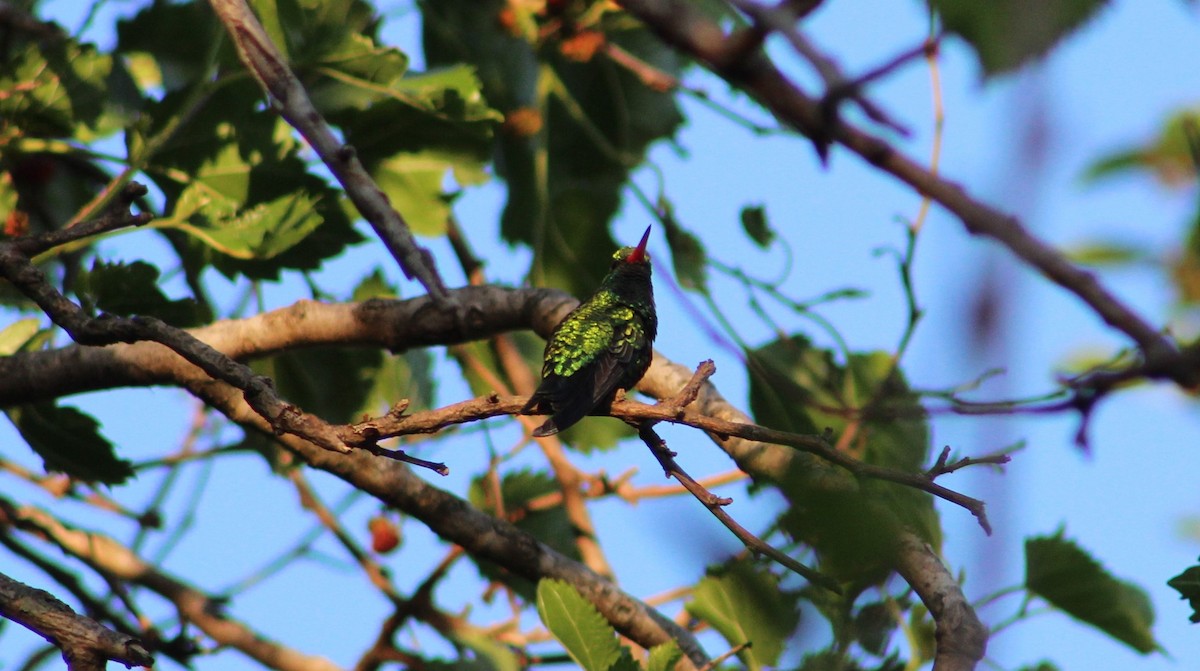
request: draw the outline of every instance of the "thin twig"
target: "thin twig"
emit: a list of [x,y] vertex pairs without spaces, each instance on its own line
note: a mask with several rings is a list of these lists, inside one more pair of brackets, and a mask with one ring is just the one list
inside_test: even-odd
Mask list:
[[801,563],[770,545],[736,522],[723,508],[731,503],[733,499],[718,497],[705,489],[681,468],[674,459],[674,453],[667,448],[665,441],[652,429],[654,421],[646,421],[639,425],[639,436],[662,466],[668,477],[674,477],[753,553],[765,556],[803,577],[811,582],[836,593],[841,593],[841,589],[836,581]]

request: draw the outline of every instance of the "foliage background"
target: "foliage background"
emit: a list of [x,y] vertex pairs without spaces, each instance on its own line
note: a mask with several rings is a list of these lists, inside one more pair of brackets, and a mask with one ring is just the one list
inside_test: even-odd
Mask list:
[[[1143,172],[1085,185],[1081,176],[1101,157],[1152,140],[1172,113],[1196,102],[1197,25],[1194,7],[1180,2],[1116,3],[1056,49],[1046,62],[984,83],[972,55],[957,39],[945,42],[940,70],[946,115],[942,171],[1021,218],[1042,237],[1078,251],[1098,239],[1149,257],[1103,269],[1109,285],[1156,323],[1175,323],[1185,334],[1194,332],[1194,316],[1181,304],[1170,274],[1154,264],[1178,251],[1197,204],[1195,187],[1167,188]],[[1159,615],[1154,634],[1170,655],[1143,656],[1058,614],[1044,614],[992,638],[988,653],[1006,669],[1050,656],[1068,668],[1185,668],[1200,650],[1185,604],[1164,583],[1194,559],[1199,544],[1194,524],[1197,420],[1193,400],[1168,387],[1141,387],[1103,405],[1092,422],[1090,456],[1072,447],[1078,417],[936,418],[934,443],[978,455],[1024,439],[1027,445],[1000,476],[974,471],[952,476],[954,488],[985,497],[997,534],[986,539],[962,510],[942,508],[949,556],[966,569],[968,596],[979,598],[1022,579],[1021,548],[1026,536],[1053,533],[1060,525],[1114,573],[1146,588]],[[679,147],[655,146],[650,160],[662,170],[677,218],[699,235],[714,258],[755,268],[780,268],[779,256],[761,252],[741,233],[737,215],[744,205],[761,203],[796,255],[789,293],[810,297],[838,287],[864,287],[870,298],[829,304],[821,312],[856,349],[893,348],[905,321],[904,304],[893,261],[874,250],[904,244],[899,218],[913,218],[919,198],[836,149],[826,170],[802,139],[756,138],[694,102],[685,102]],[[997,365],[1008,371],[982,388],[983,397],[1017,397],[1044,391],[1053,383],[1047,372],[1093,352],[1107,353],[1123,344],[1070,297],[1024,270],[993,245],[966,238],[957,222],[935,209],[919,239],[915,292],[928,311],[905,365],[910,381],[926,390],[960,384]],[[217,590],[274,558],[279,546],[261,543],[263,528],[280,540],[303,536],[312,523],[297,513],[291,486],[268,476],[263,460],[250,456],[215,467],[195,489],[205,504],[164,564]],[[320,613],[351,612],[373,623],[388,611],[335,556],[336,548],[322,539],[317,553],[238,597],[234,612],[272,635],[347,662],[374,634],[321,622]],[[611,538],[610,559],[627,590],[642,595],[660,592],[739,548],[691,499],[677,498],[626,506],[607,500],[594,505],[600,538]],[[848,2],[830,2],[807,25],[850,73],[867,69],[920,40],[928,21],[920,4]],[[180,440],[191,418],[191,405],[179,392],[159,389],[110,392],[77,400],[95,414],[122,456],[136,461]],[[717,386],[744,408],[747,388],[738,363],[698,327],[668,283],[667,247],[660,236],[653,242],[664,337],[658,348],[677,362],[717,359]],[[529,266],[529,253],[498,242],[499,188],[494,182],[466,191],[454,208],[494,281],[520,284]],[[928,69],[916,62],[872,87],[871,95],[914,129],[909,151],[924,156],[932,139]],[[480,443],[508,445],[517,433],[499,422],[493,429],[443,443],[432,457],[451,463],[453,474],[436,484],[462,494],[488,457]],[[365,244],[332,261],[315,276],[318,285],[343,295],[376,263],[411,296],[417,287],[403,282],[380,251]],[[749,343],[770,338],[770,329],[747,311],[736,283],[713,276],[713,294]],[[587,455],[582,464],[616,473],[635,465],[642,483],[659,483],[657,467],[640,446],[631,443],[616,451]],[[726,458],[683,430],[663,430],[694,475],[729,469]],[[420,52],[414,12],[407,4],[381,5],[387,40],[415,58]],[[112,257],[168,259],[154,235],[138,233],[102,243]],[[769,521],[781,502],[733,489],[735,516],[752,527]],[[650,219],[628,193],[613,230],[614,240],[632,240]],[[260,286],[263,308],[288,305],[307,291],[290,278]],[[752,118],[766,118],[711,77],[693,68],[687,78]],[[438,400],[443,403],[471,395],[438,353]],[[464,282],[442,238],[428,240],[450,285]],[[363,530],[376,509],[362,501],[343,516],[348,528]],[[433,540],[419,524],[405,526],[407,552]],[[993,625],[1012,612],[1013,596],[980,612]],[[37,640],[10,626],[3,631],[6,652]],[[137,480],[122,489],[131,501],[150,494],[151,483]],[[95,23],[102,44],[107,12],[125,14],[124,5],[109,5]],[[209,668],[240,668],[236,654],[225,652]],[[425,574],[405,563],[394,566],[399,582]],[[475,568],[462,564],[447,586],[469,582]],[[658,176],[643,168],[635,179],[653,194]],[[438,596],[448,604],[471,597],[448,588]],[[8,426],[0,428],[0,445],[20,445]],[[6,456],[37,466],[38,459],[6,448]],[[225,548],[237,561],[212,561],[214,547]],[[662,560],[646,562],[639,549],[651,546]],[[334,484],[313,478],[333,496]],[[781,62],[792,57],[773,45]]]

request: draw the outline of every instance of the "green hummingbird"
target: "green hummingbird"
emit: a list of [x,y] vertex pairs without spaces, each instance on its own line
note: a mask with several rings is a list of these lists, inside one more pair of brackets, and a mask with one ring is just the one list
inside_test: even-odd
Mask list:
[[646,251],[650,230],[648,226],[637,247],[623,247],[614,253],[611,268],[594,294],[570,312],[555,329],[546,345],[541,383],[522,410],[522,414],[547,411],[552,415],[531,434],[536,437],[545,437],[567,428],[597,409],[606,410],[613,400],[618,389],[630,390],[643,376],[651,363],[653,342],[657,332],[657,319],[652,291],[650,258]]

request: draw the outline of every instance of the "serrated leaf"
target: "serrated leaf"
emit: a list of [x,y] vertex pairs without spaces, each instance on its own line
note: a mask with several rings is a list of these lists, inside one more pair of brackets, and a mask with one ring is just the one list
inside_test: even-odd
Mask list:
[[124,316],[139,315],[156,317],[173,326],[182,327],[195,326],[206,322],[212,317],[198,302],[190,298],[173,300],[168,298],[158,286],[159,270],[151,264],[142,261],[109,263],[95,260],[90,271],[79,278],[77,291],[90,299],[98,310]]
[[286,352],[252,362],[251,367],[257,372],[271,378],[281,396],[305,411],[316,414],[329,422],[344,423],[358,419],[365,407],[383,359],[383,354],[377,349],[360,348],[320,347]]
[[0,116],[30,136],[57,137],[74,137],[78,131],[97,125],[108,98],[108,81],[113,72],[113,61],[110,55],[101,53],[91,45],[82,45],[68,39],[26,45],[8,56],[0,68],[0,89],[7,93],[0,97]]
[[766,215],[765,207],[760,205],[742,207],[740,214],[740,219],[744,232],[761,248],[768,248],[776,238],[776,232],[771,228]]
[[111,443],[99,433],[99,423],[92,417],[72,407],[47,402],[13,407],[6,411],[10,419],[30,447],[43,459],[46,470],[64,473],[84,482],[113,485],[123,483],[134,474],[131,463],[117,457]]
[[368,275],[364,276],[352,291],[350,300],[360,302],[375,298],[397,298],[399,294],[398,290],[387,280],[381,268],[376,266]]
[[619,660],[621,651],[613,628],[594,607],[569,584],[561,580],[543,579],[537,584],[537,609],[543,623],[584,671],[606,671]]
[[[558,48],[539,48],[537,17],[515,9],[510,23],[495,20],[504,3],[473,0],[446,0],[422,5],[426,61],[435,66],[469,62],[477,71],[487,101],[512,119],[537,117],[539,124],[504,124],[494,141],[496,173],[505,180],[508,191],[500,231],[505,241],[527,245],[535,252],[530,277],[534,285],[559,287],[579,297],[588,294],[606,273],[610,252],[619,246],[608,231],[631,170],[641,163],[650,143],[671,136],[683,120],[673,94],[649,88],[634,75],[601,56],[580,63],[563,56]],[[661,72],[677,75],[682,71],[682,58],[623,12],[606,11],[588,29],[602,31],[606,39]]]
[[965,39],[974,50],[986,74],[993,75],[1014,69],[1033,59],[1044,55],[1060,40],[1079,29],[1106,4],[1106,0],[991,0],[987,2],[977,2],[973,0],[931,0],[930,5],[940,16],[945,29]]
[[[557,551],[573,559],[579,559],[575,529],[561,504],[527,511],[516,520],[514,525]],[[555,479],[547,473],[527,470],[520,470],[503,475],[500,485],[500,494],[504,512],[509,515],[514,511],[525,509],[528,503],[534,499],[559,491],[559,487]],[[505,584],[530,600],[536,598],[534,583],[504,571],[491,562],[475,558],[476,563],[483,575],[492,580],[503,575]],[[476,478],[471,484],[467,498],[475,507],[497,516],[501,512],[488,486],[482,478]]]
[[1151,630],[1154,618],[1153,607],[1146,593],[1138,587],[1115,577],[1105,569],[1088,553],[1072,541],[1064,538],[1061,531],[1053,536],[1028,538],[1025,543],[1026,573],[1026,588],[1076,619],[1089,624],[1146,655],[1160,649]]
[[174,134],[155,156],[156,170],[149,173],[166,197],[165,215],[153,225],[163,230],[191,275],[212,266],[230,278],[238,273],[254,279],[277,279],[284,269],[312,270],[350,244],[361,240],[341,204],[341,192],[331,187],[326,179],[311,173],[301,155],[301,147],[292,137],[285,122],[253,107],[261,92],[249,81],[238,80],[221,87],[198,108],[187,106],[194,103],[185,93],[168,93],[161,102],[150,106],[141,125],[126,135],[132,144],[145,143],[168,126],[186,119],[188,131]]
[[15,321],[0,331],[0,356],[9,356],[20,350],[40,329],[39,319],[27,318]]
[[693,600],[685,606],[689,613],[709,623],[734,647],[748,642],[752,645],[737,655],[752,670],[776,664],[785,641],[789,640],[799,622],[798,594],[781,590],[778,577],[750,561],[741,560],[717,573],[709,575],[702,579],[693,592]]
[[618,659],[610,666],[608,671],[644,671],[643,667],[634,658],[629,648],[621,645]]
[[436,406],[436,381],[433,375],[433,362],[431,352],[423,349],[413,349],[394,355],[386,355],[374,374],[372,383],[362,406],[357,410],[356,414],[378,414],[403,399],[407,400],[411,411],[427,409]]
[[460,66],[403,78],[376,90],[377,97],[367,108],[330,116],[330,120],[342,127],[347,142],[353,144],[365,166],[372,172],[384,161],[401,153],[425,154],[426,158],[435,157],[447,165],[454,166],[463,183],[477,183],[483,179],[483,165],[489,160],[493,129],[501,116],[485,102],[480,90],[480,84],[469,67]]
[[1200,623],[1200,566],[1191,566],[1178,575],[1170,579],[1166,584],[1180,593],[1180,599],[1186,599],[1193,611],[1188,620],[1194,623]]
[[665,643],[654,646],[650,649],[646,671],[674,671],[676,665],[682,658],[683,654],[676,641],[671,640]]
[[[867,462],[913,472],[920,470],[929,452],[929,430],[925,412],[899,370],[894,369],[890,355],[883,352],[851,353],[849,365],[839,364],[833,352],[815,347],[803,335],[779,339],[747,353],[751,409],[760,424],[807,435],[831,430],[834,440],[848,436],[844,449]],[[897,533],[906,527],[938,548],[941,538],[940,524],[930,496],[915,489],[872,479],[861,480],[809,454],[796,454],[789,460],[786,472],[768,474],[792,504],[781,522],[796,537],[813,545],[821,555],[821,570],[843,579],[882,579],[890,570],[885,559]]]
[[439,236],[445,233],[450,212],[448,199],[443,192],[442,185],[446,174],[452,166],[434,157],[411,154],[400,154],[383,162],[373,171],[374,179],[415,234],[427,236]]

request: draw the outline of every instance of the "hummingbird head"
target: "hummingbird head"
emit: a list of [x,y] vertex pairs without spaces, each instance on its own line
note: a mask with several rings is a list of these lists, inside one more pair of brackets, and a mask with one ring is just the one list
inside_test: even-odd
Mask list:
[[646,247],[651,229],[652,228],[648,226],[636,247],[623,247],[614,253],[612,267],[614,270],[623,265],[631,266],[634,265],[649,265],[650,257],[646,251]]

